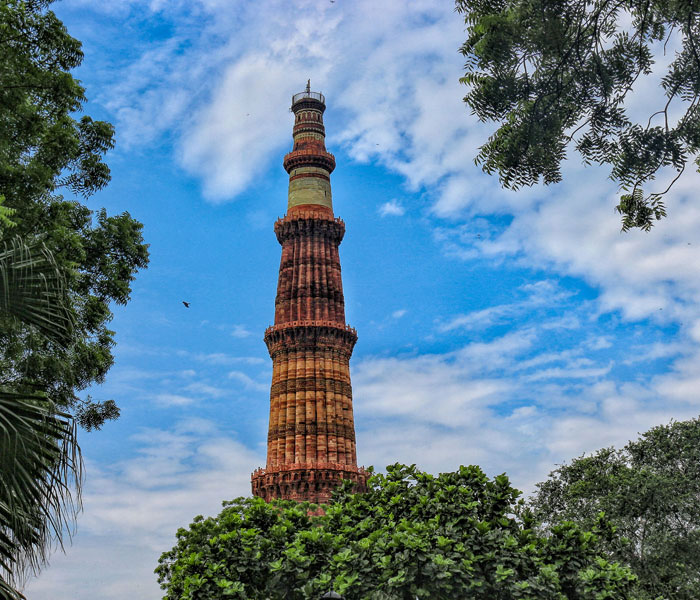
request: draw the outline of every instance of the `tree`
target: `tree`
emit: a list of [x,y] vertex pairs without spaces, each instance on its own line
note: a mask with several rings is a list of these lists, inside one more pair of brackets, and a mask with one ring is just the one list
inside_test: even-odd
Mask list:
[[[82,463],[75,433],[75,424],[70,415],[57,409],[45,394],[36,391],[32,394],[18,393],[0,388],[0,599],[24,598],[15,588],[28,570],[36,570],[44,564],[54,540],[61,545],[64,534],[72,523],[79,507]],[[15,237],[11,242],[3,242],[0,258],[0,316],[31,326],[59,346],[70,342],[73,325],[72,314],[68,308],[63,275],[50,254],[42,244],[27,245]]]
[[[16,224],[13,232],[29,243],[40,240],[53,255],[58,266],[68,274],[67,289],[74,324],[71,342],[62,346],[49,337],[37,334],[36,327],[12,320],[0,320],[0,387],[28,394],[41,389],[52,403],[73,413],[86,429],[99,428],[105,419],[118,417],[119,410],[113,400],[94,403],[77,395],[90,384],[101,382],[112,364],[113,333],[107,326],[112,316],[110,302],[127,303],[136,271],[147,266],[149,253],[141,235],[142,225],[127,213],[109,217],[104,209],[94,213],[78,201],[104,187],[111,177],[103,156],[113,145],[113,126],[80,113],[86,100],[83,87],[69,72],[83,62],[80,42],[69,35],[61,21],[49,9],[52,0],[2,0],[0,6],[0,124],[0,196]],[[59,192],[71,195],[65,199]]]
[[225,501],[223,511],[216,518],[197,517],[189,528],[177,531],[177,546],[162,555],[156,572],[167,600],[186,598],[223,598],[316,599],[332,587],[348,600],[363,599],[465,598],[482,599],[623,599],[634,578],[628,570],[599,556],[599,542],[613,533],[602,521],[588,531],[568,522],[552,528],[546,537],[536,534],[531,514],[520,510],[519,492],[511,487],[505,474],[491,480],[477,467],[460,467],[460,471],[433,476],[403,465],[392,465],[386,474],[370,477],[368,493],[352,495],[349,482],[335,492],[332,501],[319,516],[316,505],[286,501],[267,503],[258,498]]
[[[460,51],[467,58],[465,76],[460,80],[470,87],[464,99],[481,121],[497,121],[499,127],[481,148],[476,160],[487,173],[498,172],[502,185],[514,189],[543,180],[545,184],[562,180],[560,165],[571,145],[580,153],[584,164],[597,163],[611,166],[611,178],[618,182],[623,192],[616,210],[622,214],[623,231],[635,226],[649,231],[654,221],[666,215],[662,198],[692,158],[700,168],[700,4],[683,0],[456,0],[456,10],[464,15],[468,36]],[[624,101],[637,83],[651,73],[655,52],[676,51],[660,83],[666,98],[636,122],[629,114]],[[676,171],[676,177],[665,190],[644,195],[642,188],[665,166]]]
[[550,524],[571,519],[584,528],[595,522],[601,510],[627,542],[605,543],[606,553],[614,559],[628,565],[639,578],[635,597],[642,599],[690,600],[697,598],[700,587],[700,449],[700,418],[655,427],[619,451],[612,448],[603,449],[590,456],[583,456],[555,470],[548,480],[538,485],[538,491],[532,502],[533,509]]

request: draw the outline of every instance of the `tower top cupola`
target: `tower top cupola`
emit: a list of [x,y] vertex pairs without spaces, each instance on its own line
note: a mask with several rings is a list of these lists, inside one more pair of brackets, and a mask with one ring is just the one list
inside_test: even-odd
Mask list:
[[[320,109],[322,113],[325,111],[325,96],[320,92],[315,92],[311,91],[310,80],[307,80],[305,91],[293,95],[291,108],[292,112],[296,113],[304,108],[311,108]],[[301,106],[296,106],[301,103],[305,103]]]
[[288,210],[293,211],[303,207],[327,211],[332,215],[332,201],[330,175],[335,167],[335,158],[325,148],[325,129],[323,119],[325,108],[325,96],[320,92],[312,92],[309,80],[304,91],[293,95],[291,109],[295,116],[293,131],[293,150],[284,157],[284,168],[289,174]]

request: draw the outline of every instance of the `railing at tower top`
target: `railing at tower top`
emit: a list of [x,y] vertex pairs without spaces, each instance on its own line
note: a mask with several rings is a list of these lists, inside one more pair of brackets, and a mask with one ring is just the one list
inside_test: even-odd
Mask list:
[[293,95],[292,100],[292,105],[306,98],[317,100],[324,104],[325,104],[325,98],[323,94],[319,92],[304,91],[300,93]]

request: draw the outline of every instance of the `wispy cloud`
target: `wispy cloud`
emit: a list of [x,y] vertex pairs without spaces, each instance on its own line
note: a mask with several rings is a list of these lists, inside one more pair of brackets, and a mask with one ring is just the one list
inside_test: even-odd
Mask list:
[[263,358],[259,357],[241,356],[237,356],[221,353],[197,353],[192,357],[196,360],[203,363],[207,363],[211,365],[232,365],[239,364],[258,365],[268,363]]
[[196,401],[191,397],[174,394],[163,393],[156,395],[155,400],[156,404],[163,407],[182,406],[187,406],[194,403]]
[[202,382],[193,382],[184,387],[185,390],[203,397],[219,398],[228,395],[230,391]]
[[677,342],[664,343],[657,342],[652,344],[639,345],[630,349],[630,356],[624,360],[625,364],[631,365],[636,363],[653,361],[659,359],[667,359],[681,355],[688,351],[688,346]]
[[173,546],[176,529],[190,523],[195,516],[218,514],[222,500],[250,494],[250,474],[263,458],[244,447],[209,421],[190,420],[181,422],[171,431],[155,429],[144,430],[132,439],[138,451],[135,458],[100,467],[92,462],[88,464],[88,477],[84,494],[84,514],[80,517],[79,531],[66,555],[57,554],[52,559],[52,567],[29,585],[29,596],[35,598],[70,598],[76,600],[94,599],[97,588],[103,600],[120,600],[125,597],[152,598],[160,596],[153,570],[161,553]]
[[[512,192],[501,190],[496,178],[483,175],[470,161],[492,128],[475,120],[462,102],[464,90],[457,81],[464,66],[456,50],[464,39],[463,24],[450,8],[430,2],[402,3],[359,2],[318,6],[313,19],[292,4],[281,4],[267,10],[252,10],[242,5],[235,12],[216,2],[178,3],[172,12],[173,36],[147,45],[139,58],[126,67],[116,85],[106,91],[123,135],[144,142],[153,126],[174,132],[182,164],[201,181],[209,197],[217,202],[234,197],[253,181],[288,142],[289,120],[278,104],[310,76],[343,115],[330,130],[329,144],[341,144],[359,162],[378,162],[404,177],[409,189],[430,191],[433,216],[451,221],[434,227],[443,231],[451,253],[466,258],[516,259],[520,264],[580,277],[600,288],[602,311],[621,311],[626,319],[652,318],[687,323],[697,316],[700,274],[696,248],[700,247],[700,212],[693,201],[700,177],[692,172],[679,181],[669,199],[670,216],[650,236],[637,231],[622,236],[612,211],[617,193],[603,168],[584,168],[572,161],[564,165],[564,182],[548,188],[536,187]],[[486,222],[498,215],[510,215],[510,222],[494,231],[468,229],[475,216]],[[395,214],[408,207],[394,199],[380,208],[380,213]],[[452,234],[471,230],[468,240]],[[386,36],[386,22],[392,22],[392,36]],[[198,27],[189,27],[196,14]]]
[[267,391],[269,388],[269,382],[264,383],[256,381],[248,375],[242,372],[238,371],[231,371],[228,375],[229,379],[233,379],[243,384],[245,388],[260,391]]
[[489,343],[475,342],[448,353],[388,358],[367,358],[355,367],[354,380],[359,460],[381,466],[395,462],[414,462],[433,472],[455,469],[459,464],[479,464],[493,474],[506,471],[518,486],[529,492],[558,463],[611,444],[621,445],[656,424],[696,416],[700,403],[694,390],[700,385],[697,370],[638,381],[622,382],[611,376],[612,364],[593,361],[574,348],[562,353],[534,354],[538,333],[530,330],[497,338]]
[[[549,280],[543,280],[522,285],[519,289],[526,297],[521,300],[508,304],[493,306],[466,314],[456,316],[446,323],[440,325],[439,330],[443,332],[449,332],[460,328],[470,330],[487,328],[508,321],[514,322],[515,317],[538,308],[558,308],[561,303],[572,296],[573,292],[561,288],[556,282]],[[550,324],[550,328],[560,327],[564,323],[558,318],[556,324]]]
[[231,335],[236,338],[245,338],[250,336],[251,332],[243,325],[234,325]]
[[390,216],[403,216],[406,211],[405,207],[400,203],[394,199],[381,205],[378,210],[379,215],[383,217]]

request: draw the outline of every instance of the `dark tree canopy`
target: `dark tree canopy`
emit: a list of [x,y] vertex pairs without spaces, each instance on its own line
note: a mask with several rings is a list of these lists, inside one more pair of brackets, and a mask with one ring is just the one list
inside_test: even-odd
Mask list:
[[567,600],[624,599],[634,579],[627,569],[601,557],[600,542],[614,535],[603,521],[586,530],[568,522],[552,528],[547,536],[536,533],[535,522],[527,511],[521,512],[520,492],[511,487],[505,474],[491,480],[477,467],[461,467],[458,472],[433,476],[413,468],[394,464],[385,475],[370,477],[368,493],[352,495],[350,486],[338,490],[322,516],[312,516],[316,506],[286,501],[265,502],[258,497],[225,502],[223,511],[215,518],[197,517],[188,529],[179,529],[175,548],[163,554],[156,572],[167,600],[190,598],[224,599],[315,600],[332,588],[349,600],[404,600],[448,598],[467,598],[477,600]]
[[119,411],[113,400],[95,402],[78,396],[80,391],[104,378],[113,361],[111,351],[114,333],[107,326],[112,317],[110,302],[127,303],[136,271],[148,265],[148,251],[142,237],[142,225],[127,213],[110,216],[103,210],[94,213],[79,201],[106,186],[111,174],[102,157],[113,145],[113,126],[80,113],[86,101],[83,87],[69,72],[82,63],[81,43],[68,34],[62,22],[49,9],[52,0],[4,0],[0,2],[0,174],[0,199],[5,207],[0,214],[14,222],[11,233],[30,243],[41,241],[68,275],[67,285],[74,322],[72,343],[61,347],[34,328],[0,317],[0,388],[23,393],[45,392],[56,405],[70,409],[87,429],[100,426],[105,419],[117,417]]
[[[649,230],[655,220],[666,215],[662,197],[676,179],[645,195],[641,189],[653,180],[661,168],[670,167],[679,176],[692,159],[700,168],[700,2],[685,0],[456,0],[456,10],[464,15],[468,36],[460,51],[467,59],[462,80],[470,89],[464,99],[480,120],[498,122],[498,129],[481,148],[476,160],[487,173],[498,173],[502,184],[513,189],[542,181],[546,184],[561,181],[561,164],[569,147],[575,147],[585,164],[598,163],[611,166],[611,178],[618,182],[623,192],[617,209],[621,214],[624,231],[634,226]],[[627,112],[624,101],[633,88],[651,73],[655,52],[672,52],[675,43],[677,50],[661,82],[665,98],[657,105],[650,105],[638,122]]]
[[532,502],[532,509],[550,524],[572,519],[584,528],[596,522],[601,510],[626,540],[603,541],[609,556],[631,567],[639,579],[633,597],[642,599],[697,600],[700,580],[700,418],[653,428],[620,450],[608,448],[574,460],[553,472],[548,480],[538,485],[538,492]]

